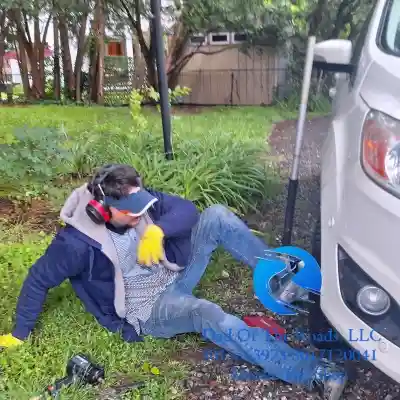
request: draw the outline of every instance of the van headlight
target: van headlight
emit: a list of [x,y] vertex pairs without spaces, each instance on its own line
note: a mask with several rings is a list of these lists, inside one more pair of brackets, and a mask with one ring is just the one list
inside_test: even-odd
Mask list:
[[382,289],[372,285],[366,285],[359,290],[357,294],[357,305],[363,312],[372,316],[379,316],[385,314],[389,310],[390,306],[390,299],[387,293]]
[[363,126],[362,143],[362,164],[366,173],[379,184],[388,190],[400,195],[400,122],[385,114],[374,110],[368,113]]

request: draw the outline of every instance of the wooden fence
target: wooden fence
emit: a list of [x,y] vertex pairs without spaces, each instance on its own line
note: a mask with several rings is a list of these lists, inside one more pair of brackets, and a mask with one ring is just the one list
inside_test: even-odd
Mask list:
[[224,70],[206,70],[202,70],[185,72],[181,73],[179,80],[179,85],[191,88],[191,94],[183,99],[183,103],[197,105],[268,105],[272,103],[275,92],[278,86],[280,76],[285,73],[285,70],[275,69],[246,69]]

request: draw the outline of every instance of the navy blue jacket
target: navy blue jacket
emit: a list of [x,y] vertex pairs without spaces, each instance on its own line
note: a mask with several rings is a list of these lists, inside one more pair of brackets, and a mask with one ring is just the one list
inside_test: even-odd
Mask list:
[[[26,339],[32,331],[41,312],[49,289],[58,286],[65,280],[69,280],[77,296],[82,302],[88,312],[92,314],[101,325],[112,332],[119,332],[125,341],[131,342],[143,340],[126,320],[119,317],[116,313],[114,305],[114,267],[108,257],[101,252],[100,244],[75,228],[67,225],[58,232],[44,254],[31,266],[22,287],[18,301],[16,311],[15,325],[12,334],[22,340]],[[189,261],[191,246],[191,232],[199,217],[198,210],[192,202],[179,197],[147,189],[158,200],[148,212],[154,223],[162,229],[165,235],[165,252],[168,260],[181,266],[186,266]]]

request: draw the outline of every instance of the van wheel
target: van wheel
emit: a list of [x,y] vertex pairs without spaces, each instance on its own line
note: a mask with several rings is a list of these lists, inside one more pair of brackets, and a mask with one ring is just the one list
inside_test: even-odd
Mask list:
[[[335,335],[336,332],[323,313],[320,307],[320,296],[310,293],[310,300],[316,302],[308,307],[309,312],[308,319],[308,324],[311,335],[311,342],[317,349],[331,349],[347,347],[347,345],[341,340],[334,341],[322,340],[320,339],[327,335]],[[317,218],[312,237],[312,246],[311,253],[320,265],[321,261],[321,226],[320,217]]]

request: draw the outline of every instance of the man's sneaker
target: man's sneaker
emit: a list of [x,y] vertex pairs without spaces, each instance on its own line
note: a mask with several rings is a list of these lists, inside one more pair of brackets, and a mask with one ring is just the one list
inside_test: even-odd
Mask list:
[[321,397],[325,400],[338,400],[342,399],[342,395],[347,384],[348,379],[347,374],[344,369],[337,366],[329,362],[325,363],[322,362],[317,368],[314,377],[313,381],[314,385],[313,388],[319,389]]

